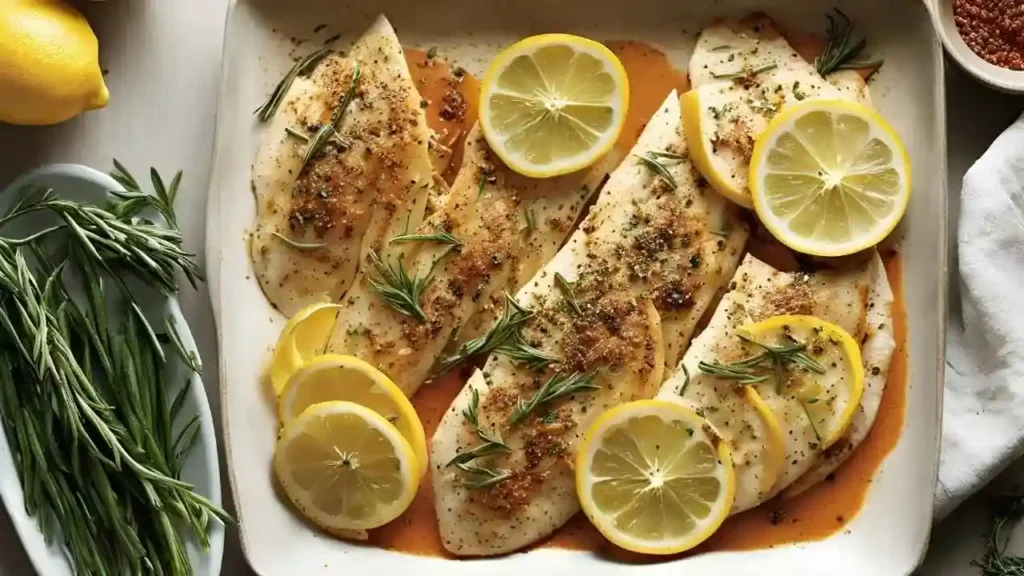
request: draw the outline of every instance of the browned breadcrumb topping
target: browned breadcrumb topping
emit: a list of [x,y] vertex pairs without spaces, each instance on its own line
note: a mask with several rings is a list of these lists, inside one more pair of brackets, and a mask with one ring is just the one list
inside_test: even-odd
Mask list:
[[793,282],[772,289],[765,295],[763,303],[758,312],[759,318],[766,318],[779,315],[792,314],[805,315],[813,313],[815,302],[815,296],[809,281],[807,274],[796,273]]
[[530,501],[534,492],[542,483],[548,475],[548,471],[522,471],[514,474],[509,479],[484,489],[481,495],[480,502],[485,506],[498,513],[509,514],[519,509]]

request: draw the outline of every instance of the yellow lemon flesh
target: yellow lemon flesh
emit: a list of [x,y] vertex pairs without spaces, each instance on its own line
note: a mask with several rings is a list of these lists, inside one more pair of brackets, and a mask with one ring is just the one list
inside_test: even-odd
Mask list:
[[481,86],[480,126],[489,145],[509,168],[524,175],[537,178],[550,177],[577,171],[595,162],[612,147],[622,128],[628,107],[629,91],[627,76],[618,58],[604,45],[589,39],[565,34],[545,34],[524,39],[504,50],[491,62]]
[[576,485],[582,508],[595,527],[614,544],[632,551],[651,554],[670,554],[685,551],[701,543],[717,530],[731,509],[735,492],[735,482],[729,449],[705,420],[693,411],[677,402],[665,400],[642,400],[621,405],[603,414],[587,431],[576,460]]
[[813,430],[821,450],[825,450],[841,438],[850,425],[862,398],[864,382],[863,362],[858,344],[849,333],[837,326],[812,316],[792,315],[780,315],[740,328],[739,333],[751,341],[775,347],[803,346],[805,355],[817,365],[810,368],[790,362],[789,379],[781,391],[785,397],[800,404],[803,414]]
[[908,154],[893,128],[871,108],[847,101],[810,99],[787,107],[772,120],[755,145],[750,165],[749,180],[753,204],[760,220],[777,239],[796,251],[817,256],[840,256],[850,254],[878,244],[894,229],[904,214],[910,197],[911,169]]
[[394,425],[410,445],[420,466],[420,474],[425,473],[427,466],[427,454],[424,428],[412,404],[399,388],[384,374],[366,362],[353,356],[328,354],[312,359],[291,377],[279,398],[279,414],[283,426],[287,427],[310,406],[327,401],[346,401],[355,403],[372,410]]
[[62,122],[85,111],[106,106],[109,96],[98,61],[98,41],[83,15],[67,4],[52,0],[4,2],[0,12],[0,121],[20,125],[46,125]]
[[341,307],[335,304],[321,303],[308,306],[290,318],[281,333],[275,348],[270,371],[272,384],[276,393],[280,394],[293,374],[312,358],[322,354],[334,329],[337,314]]
[[331,532],[369,529],[381,526],[397,518],[411,503],[419,485],[419,464],[409,444],[396,428],[382,416],[370,409],[350,402],[327,402],[311,406],[284,428],[278,441],[274,457],[274,470],[283,490],[295,507],[312,522]]

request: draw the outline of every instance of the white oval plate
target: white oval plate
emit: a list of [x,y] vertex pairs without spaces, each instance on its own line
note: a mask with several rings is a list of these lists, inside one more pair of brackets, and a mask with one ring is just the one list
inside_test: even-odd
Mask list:
[[[40,576],[71,576],[73,572],[59,542],[48,545],[34,518],[30,517],[25,510],[23,492],[3,429],[0,426],[0,497],[10,516],[33,567]],[[200,435],[183,468],[181,479],[195,486],[197,492],[219,504],[221,491],[214,421],[200,375],[192,374],[190,389],[182,413],[200,415]],[[53,188],[58,196],[66,199],[103,204],[109,191],[124,191],[123,187],[106,174],[84,166],[72,164],[54,164],[36,170],[18,178],[0,194],[0,210],[10,204],[10,196],[25,185],[32,184]],[[212,519],[209,532],[209,550],[204,553],[197,542],[187,537],[186,546],[196,576],[216,576],[220,573],[223,551],[224,525]],[[165,300],[153,302],[139,301],[144,313],[150,317],[170,316],[186,350],[199,355],[194,340],[176,299]],[[177,367],[183,375],[187,369],[172,353],[167,361],[179,363]],[[177,390],[169,390],[170,398]]]

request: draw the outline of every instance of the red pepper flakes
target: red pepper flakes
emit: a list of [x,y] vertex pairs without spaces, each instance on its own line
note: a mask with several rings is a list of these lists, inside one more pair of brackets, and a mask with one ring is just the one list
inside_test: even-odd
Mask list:
[[1013,70],[1024,70],[1024,0],[953,0],[954,20],[961,36],[965,42],[974,52],[987,61],[995,65]]

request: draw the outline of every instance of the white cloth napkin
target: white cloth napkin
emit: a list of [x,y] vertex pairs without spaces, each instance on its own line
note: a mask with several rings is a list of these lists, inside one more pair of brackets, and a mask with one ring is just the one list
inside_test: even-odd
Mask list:
[[936,492],[936,518],[941,518],[970,495],[979,490],[1015,459],[1024,454],[1024,115],[1004,133],[968,171],[963,182],[957,239],[960,291],[959,307],[953,302],[948,325],[943,428],[939,480]]

